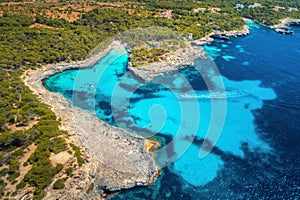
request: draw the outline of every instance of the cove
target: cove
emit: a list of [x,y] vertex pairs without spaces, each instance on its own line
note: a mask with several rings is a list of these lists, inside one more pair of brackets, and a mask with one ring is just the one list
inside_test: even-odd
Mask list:
[[[234,38],[229,41],[217,41],[204,47],[221,72],[226,94],[215,93],[213,97],[208,91],[207,87],[197,69],[201,67],[201,62],[177,72],[162,75],[147,83],[143,83],[132,74],[126,70],[128,58],[127,52],[112,51],[95,65],[89,69],[77,70],[68,70],[50,77],[46,81],[45,86],[51,91],[60,93],[73,102],[75,106],[94,112],[98,117],[114,126],[119,126],[147,137],[159,136],[168,144],[178,135],[182,136],[182,143],[175,143],[169,149],[168,153],[156,159],[167,159],[165,156],[178,158],[164,169],[162,175],[154,186],[143,188],[137,188],[122,192],[113,199],[192,199],[230,198],[234,199],[255,197],[281,197],[286,198],[293,194],[299,194],[299,179],[296,175],[299,169],[296,153],[287,153],[291,146],[297,148],[299,136],[297,134],[299,118],[299,82],[298,77],[299,71],[298,60],[300,52],[300,30],[295,28],[295,36],[283,36],[256,25],[251,26],[251,33],[248,37]],[[202,159],[199,158],[199,151],[210,125],[212,111],[211,98],[217,98],[224,99],[222,95],[226,95],[226,116],[224,126],[216,145],[208,156]],[[188,144],[185,150],[180,149],[183,142]],[[285,184],[280,184],[282,179],[284,173],[286,178]],[[188,140],[189,136],[195,137],[193,141]],[[274,44],[274,40],[281,42]],[[281,192],[277,188],[283,188]]]

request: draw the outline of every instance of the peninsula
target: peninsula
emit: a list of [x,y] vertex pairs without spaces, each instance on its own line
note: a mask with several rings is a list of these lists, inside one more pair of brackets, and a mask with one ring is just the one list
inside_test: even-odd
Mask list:
[[[75,107],[61,95],[52,93],[43,87],[43,79],[67,69],[90,67],[104,57],[112,49],[126,50],[131,58],[127,68],[146,82],[163,73],[167,73],[191,65],[196,58],[205,58],[205,53],[201,46],[211,42],[215,39],[227,39],[231,37],[247,35],[249,30],[245,23],[245,17],[282,33],[291,33],[288,26],[299,25],[300,15],[298,9],[300,2],[264,1],[254,3],[249,1],[173,1],[169,0],[157,1],[92,1],[74,1],[1,1],[0,6],[0,97],[0,198],[15,199],[91,199],[104,198],[110,193],[138,186],[153,184],[159,174],[159,167],[155,162],[155,153],[147,151],[156,143],[126,130],[109,125],[100,120],[93,114]],[[147,37],[152,34],[161,38],[168,38],[168,43],[152,40],[150,42],[132,47],[130,43],[136,40],[129,35],[124,43],[119,37],[109,43],[105,49],[97,50],[97,45],[110,38],[126,31],[146,27],[161,27],[171,29],[177,36],[167,34],[163,31],[153,32],[138,37]],[[168,45],[178,41],[179,46]]]

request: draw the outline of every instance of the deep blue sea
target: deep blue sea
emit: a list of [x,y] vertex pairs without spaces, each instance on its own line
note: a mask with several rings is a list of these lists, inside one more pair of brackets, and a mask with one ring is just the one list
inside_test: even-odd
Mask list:
[[[160,150],[156,151],[158,163],[163,166],[161,175],[153,186],[139,187],[122,192],[110,199],[185,199],[300,199],[300,28],[293,27],[294,35],[282,35],[255,24],[249,23],[251,33],[245,37],[232,38],[228,41],[216,41],[204,47],[210,59],[209,61],[198,60],[195,65],[175,72],[159,76],[149,83],[144,83],[126,70],[128,56],[125,52],[114,50],[90,69],[68,70],[50,77],[46,81],[45,86],[51,91],[63,94],[68,99],[72,101],[74,105],[95,113],[103,120],[113,125],[122,127],[147,137],[159,140],[164,144]],[[205,151],[205,157],[200,155]]]

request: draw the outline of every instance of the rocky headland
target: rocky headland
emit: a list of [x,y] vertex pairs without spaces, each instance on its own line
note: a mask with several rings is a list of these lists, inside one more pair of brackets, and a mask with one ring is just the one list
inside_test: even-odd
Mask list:
[[135,74],[138,77],[145,81],[149,81],[156,77],[157,76],[166,73],[172,72],[185,67],[190,66],[194,64],[194,60],[198,58],[205,58],[205,53],[204,49],[200,46],[192,46],[191,42],[186,41],[185,43],[186,47],[184,48],[180,48],[174,52],[173,52],[166,54],[160,62],[148,64],[136,67],[133,67],[131,63],[129,62],[128,66],[128,70]]
[[244,36],[248,35],[250,31],[249,32],[249,27],[246,25],[245,25],[242,30],[226,31],[214,31],[206,36],[197,40],[193,41],[192,44],[201,45],[209,44],[215,40],[213,39],[220,39],[227,40],[231,38],[229,37],[237,37]]
[[198,40],[189,41],[185,41],[186,48],[180,48],[176,51],[165,55],[163,59],[157,63],[148,64],[136,67],[133,67],[130,61],[128,65],[128,70],[132,72],[139,77],[145,81],[149,81],[156,77],[156,76],[160,75],[164,73],[168,73],[194,64],[195,59],[202,58],[206,58],[206,54],[202,46],[203,45],[208,44],[214,41],[214,39],[228,39],[231,37],[245,36],[249,34],[249,27],[245,25],[242,30],[228,31],[216,31]]
[[300,26],[300,19],[284,18],[285,19],[281,19],[279,24],[273,25],[268,27],[270,28],[277,32],[281,34],[293,34],[293,31],[291,30],[290,29],[291,26]]

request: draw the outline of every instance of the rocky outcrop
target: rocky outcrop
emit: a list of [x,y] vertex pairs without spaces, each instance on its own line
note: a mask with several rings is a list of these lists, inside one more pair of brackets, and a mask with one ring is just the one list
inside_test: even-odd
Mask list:
[[166,55],[163,60],[157,63],[149,64],[137,67],[133,67],[130,62],[128,66],[128,70],[132,72],[139,77],[145,81],[149,81],[161,74],[166,73],[172,72],[184,67],[193,65],[195,59],[202,58],[206,58],[206,54],[204,50],[201,46],[212,42],[216,39],[228,39],[231,37],[244,36],[249,34],[249,27],[245,25],[242,30],[230,31],[216,31],[200,39],[189,42],[186,41],[186,48],[181,48],[176,51]]
[[238,30],[228,31],[216,32],[212,33],[215,34],[226,36],[229,37],[234,37],[245,36],[249,34],[249,28],[246,24],[243,28],[244,29]]
[[210,36],[210,37],[214,39],[225,40],[229,40],[230,38],[224,34],[214,34]]
[[279,24],[273,25],[268,27],[270,28],[277,32],[277,33],[284,34],[293,34],[293,31],[289,28],[292,26],[299,26],[300,24],[300,19],[284,18],[285,19],[281,19]]
[[248,35],[250,31],[248,26],[245,25],[242,30],[226,31],[215,31],[208,35],[204,37],[199,39],[192,42],[192,44],[197,45],[202,45],[209,44],[214,41],[214,39],[228,40],[232,37],[237,37],[244,36]]
[[294,33],[293,31],[288,28],[275,28],[274,31],[281,34],[285,34],[290,35]]
[[135,75],[139,77],[145,81],[149,81],[156,77],[157,76],[162,74],[165,73],[173,72],[184,67],[193,65],[194,64],[194,60],[200,58],[205,58],[205,53],[202,47],[198,46],[192,45],[192,43],[186,41],[186,48],[181,48],[174,52],[165,55],[161,62],[154,63],[136,67],[133,67],[131,63],[129,63],[128,67],[127,67],[129,71],[133,72]]
[[87,111],[72,106],[71,102],[65,99],[62,95],[48,91],[42,84],[42,80],[51,75],[70,68],[82,68],[91,66],[108,53],[112,49],[117,49],[124,50],[124,47],[118,42],[114,42],[111,46],[104,51],[82,62],[67,63],[55,65],[49,65],[39,69],[26,71],[22,77],[25,83],[41,101],[51,106],[57,117],[62,119],[61,129],[69,132],[70,140],[80,146],[84,152],[86,163],[75,171],[73,177],[68,179],[65,183],[65,189],[56,191],[52,190],[49,186],[45,199],[98,199],[103,191],[116,191],[131,188],[135,186],[143,186],[154,182],[159,172],[159,168],[155,162],[153,153],[146,151],[145,146],[145,138],[120,128],[114,127],[102,121],[95,115]]

